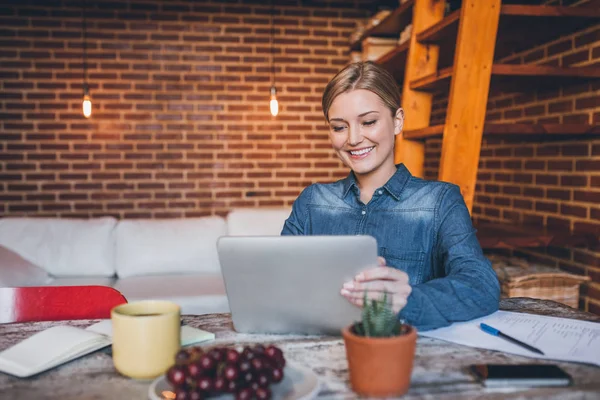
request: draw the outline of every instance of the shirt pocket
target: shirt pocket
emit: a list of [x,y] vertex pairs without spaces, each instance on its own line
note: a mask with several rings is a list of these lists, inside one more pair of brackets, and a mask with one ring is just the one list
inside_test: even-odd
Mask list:
[[386,261],[387,266],[396,268],[405,272],[408,274],[410,284],[414,285],[422,283],[425,258],[425,252],[419,251],[403,251],[391,250],[387,248],[382,248],[381,252]]

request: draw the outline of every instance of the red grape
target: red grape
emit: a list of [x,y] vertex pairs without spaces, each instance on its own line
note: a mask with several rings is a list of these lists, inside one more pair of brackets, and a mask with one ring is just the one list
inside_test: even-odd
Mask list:
[[257,377],[256,379],[258,383],[261,387],[268,387],[270,380],[269,376],[264,372],[261,372]]
[[195,390],[189,393],[189,400],[203,400],[205,397],[204,393],[201,391],[199,390]]
[[219,377],[215,379],[214,384],[214,390],[218,393],[227,391],[227,387],[228,381],[223,377]]
[[182,349],[176,354],[175,361],[178,364],[183,364],[187,363],[190,359],[191,357],[190,353],[186,350]]
[[254,393],[251,388],[243,388],[236,393],[235,399],[238,400],[249,400],[253,397]]
[[227,384],[226,391],[229,393],[235,393],[240,387],[240,386],[237,381],[228,381]]
[[188,400],[190,399],[190,395],[189,394],[186,390],[182,389],[178,389],[175,393],[175,399],[178,400]]
[[224,369],[223,371],[223,375],[227,380],[232,381],[236,381],[239,376],[239,371],[235,364],[227,364]]
[[217,348],[212,348],[208,353],[209,356],[213,358],[216,362],[222,361],[224,358],[224,354],[221,350]]
[[249,371],[251,370],[251,366],[250,362],[246,361],[243,361],[239,363],[239,368],[240,372],[244,373]]
[[254,353],[257,354],[263,354],[265,350],[265,347],[261,344],[256,344],[253,349]]
[[271,371],[271,381],[275,383],[281,382],[281,381],[283,378],[283,370],[280,368],[276,368]]
[[199,389],[204,392],[209,392],[213,391],[214,387],[214,382],[213,378],[204,376],[199,379],[198,378],[197,384]]
[[167,371],[167,379],[174,387],[178,387],[184,385],[186,380],[186,372],[184,366],[174,365]]
[[283,354],[281,350],[275,346],[271,345],[270,345],[265,348],[265,354],[269,357],[274,360],[281,358]]
[[216,365],[215,361],[213,358],[206,354],[205,354],[200,357],[199,362],[200,366],[206,371],[209,371],[213,369]]
[[247,360],[251,360],[255,355],[252,349],[248,346],[247,346],[243,348],[242,356]]
[[253,370],[257,372],[261,371],[265,366],[265,364],[263,361],[262,357],[256,356],[250,361],[252,366]]
[[240,360],[240,355],[238,351],[234,349],[228,349],[225,358],[227,362],[236,363]]
[[243,383],[250,384],[253,380],[254,382],[255,375],[251,372],[250,371],[243,374],[241,375],[241,379]]
[[261,387],[257,389],[256,388],[255,395],[258,400],[267,400],[271,399],[272,395],[272,393],[270,389],[265,387]]
[[199,362],[192,362],[188,364],[187,363],[187,368],[188,376],[195,379],[201,376],[203,372],[203,368],[201,367]]

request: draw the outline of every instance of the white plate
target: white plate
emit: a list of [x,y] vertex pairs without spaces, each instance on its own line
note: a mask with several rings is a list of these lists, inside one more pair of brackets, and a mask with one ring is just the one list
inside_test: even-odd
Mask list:
[[[271,385],[272,397],[273,400],[306,400],[314,398],[318,394],[320,387],[317,376],[309,369],[288,362],[284,370],[284,378],[280,383]],[[172,387],[167,381],[165,375],[154,380],[150,386],[148,394],[150,400],[173,400]],[[230,400],[235,397],[230,394],[224,394],[219,396],[211,397],[211,399],[218,400]],[[168,392],[169,397],[163,395],[163,392]]]

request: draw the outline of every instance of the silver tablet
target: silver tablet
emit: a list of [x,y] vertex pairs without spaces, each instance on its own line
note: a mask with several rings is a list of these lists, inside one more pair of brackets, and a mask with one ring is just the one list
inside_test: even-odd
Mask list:
[[227,236],[219,238],[217,245],[220,263],[235,331],[250,333],[288,333],[341,335],[340,329],[360,319],[360,308],[349,303],[340,293],[343,283],[352,279],[358,272],[377,265],[377,242],[370,236]]

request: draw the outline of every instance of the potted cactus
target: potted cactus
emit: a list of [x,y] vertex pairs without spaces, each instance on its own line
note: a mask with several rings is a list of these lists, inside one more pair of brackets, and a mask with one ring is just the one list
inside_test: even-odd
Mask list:
[[368,300],[365,292],[362,320],[354,323],[342,330],[349,367],[350,381],[353,390],[360,395],[375,397],[397,396],[406,393],[409,389],[416,344],[417,333],[415,328],[400,321],[392,309],[388,293],[384,294],[383,298],[378,300]]

